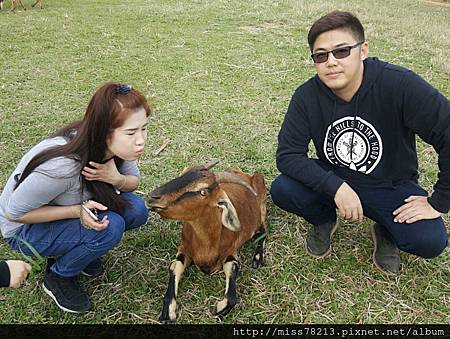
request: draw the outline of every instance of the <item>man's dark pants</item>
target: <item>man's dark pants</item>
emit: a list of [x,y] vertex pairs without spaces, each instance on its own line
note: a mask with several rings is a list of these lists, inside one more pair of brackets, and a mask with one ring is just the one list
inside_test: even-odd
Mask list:
[[[427,192],[414,181],[405,181],[388,188],[361,188],[351,185],[359,196],[365,216],[384,226],[384,233],[391,238],[400,250],[425,258],[432,258],[437,256],[447,247],[448,239],[446,227],[441,217],[429,220],[422,220],[409,224],[405,222],[401,223],[394,222],[393,211],[404,204],[404,200],[411,195],[427,196]],[[274,203],[282,209],[300,216],[313,225],[317,225],[336,221],[336,206],[332,197],[316,192],[297,181],[283,174],[276,178],[272,184],[270,193]],[[321,163],[322,168],[327,166]]]

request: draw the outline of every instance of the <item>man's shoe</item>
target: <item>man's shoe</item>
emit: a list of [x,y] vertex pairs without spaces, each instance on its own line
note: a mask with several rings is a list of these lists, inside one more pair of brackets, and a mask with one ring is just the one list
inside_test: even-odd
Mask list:
[[384,227],[377,223],[375,223],[370,226],[371,233],[374,244],[374,249],[372,258],[374,263],[376,267],[385,273],[397,274],[400,270],[400,259],[399,250],[396,245],[390,239],[385,233]]
[[330,253],[331,249],[331,239],[337,227],[337,222],[330,223],[326,223],[319,225],[313,226],[309,232],[305,241],[305,246],[307,253],[316,258],[322,258],[326,256]]
[[68,278],[60,276],[50,270],[45,276],[43,286],[44,291],[53,299],[59,308],[66,312],[79,313],[90,311],[91,304],[87,295],[80,287],[77,281],[77,277],[72,277]]
[[86,266],[82,271],[81,273],[89,277],[94,277],[98,276],[103,272],[102,267],[102,262],[100,258],[97,258]]

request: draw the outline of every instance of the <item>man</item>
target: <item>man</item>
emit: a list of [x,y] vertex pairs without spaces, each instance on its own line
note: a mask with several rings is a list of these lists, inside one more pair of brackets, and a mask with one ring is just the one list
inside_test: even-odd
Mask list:
[[[364,215],[376,222],[370,227],[374,243],[373,261],[378,268],[387,273],[398,273],[400,266],[399,250],[425,258],[437,257],[448,244],[447,230],[440,215],[450,210],[450,104],[447,98],[413,72],[368,56],[368,45],[365,41],[363,26],[355,16],[347,12],[336,11],[326,15],[315,22],[309,31],[308,40],[317,74],[298,88],[292,98],[278,137],[277,166],[281,173],[272,184],[271,195],[276,206],[302,217],[313,225],[305,241],[306,252],[319,259],[330,253],[332,236],[337,227],[336,207],[344,219],[361,221]],[[439,176],[431,195],[418,185],[418,166],[415,139],[416,134],[435,148],[439,155]],[[307,151],[312,139],[319,159],[308,158]]]
[[6,261],[0,261],[0,287],[7,287],[18,288],[26,278],[31,270],[31,266],[27,263],[23,261],[19,260],[8,260]]

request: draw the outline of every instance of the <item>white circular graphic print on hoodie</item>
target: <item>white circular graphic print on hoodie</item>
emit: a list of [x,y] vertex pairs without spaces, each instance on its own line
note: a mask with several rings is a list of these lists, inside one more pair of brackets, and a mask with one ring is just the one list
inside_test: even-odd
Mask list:
[[357,116],[346,116],[332,123],[327,129],[324,142],[323,150],[327,159],[333,164],[348,168],[352,170],[368,174],[372,172],[380,161],[382,154],[382,141],[378,132],[372,125],[363,119]]

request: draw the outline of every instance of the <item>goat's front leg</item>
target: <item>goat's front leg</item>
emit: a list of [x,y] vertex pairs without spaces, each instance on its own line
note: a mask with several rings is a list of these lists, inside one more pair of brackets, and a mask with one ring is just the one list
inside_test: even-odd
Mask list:
[[32,7],[35,7],[39,2],[40,6],[40,10],[41,9],[43,8],[42,4],[42,0],[36,0],[32,5]]
[[239,264],[236,256],[229,256],[226,260],[223,266],[223,270],[225,274],[226,278],[226,282],[225,295],[224,299],[216,304],[213,314],[220,320],[223,320],[224,316],[228,314],[237,303],[237,288],[236,281],[239,270]]
[[20,4],[24,11],[25,9],[26,11],[26,8],[22,2],[22,0],[18,0]]
[[254,240],[259,239],[257,243],[257,245],[255,253],[253,257],[252,264],[252,268],[259,268],[264,262],[264,247],[267,234],[267,232],[262,226],[260,230],[253,238]]
[[183,254],[182,253],[178,253],[175,260],[173,260],[169,268],[169,278],[168,287],[165,295],[163,301],[163,305],[161,313],[159,320],[162,323],[172,323],[176,322],[176,314],[177,304],[176,300],[178,288],[178,284],[185,269],[185,268],[189,266],[191,259]]

